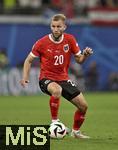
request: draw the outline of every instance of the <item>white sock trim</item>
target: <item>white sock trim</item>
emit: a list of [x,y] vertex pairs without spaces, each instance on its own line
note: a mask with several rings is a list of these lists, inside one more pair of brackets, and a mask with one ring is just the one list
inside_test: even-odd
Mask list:
[[81,129],[78,130],[72,129],[72,132],[79,132],[80,130]]
[[61,121],[58,119],[52,119],[52,123],[55,122]]

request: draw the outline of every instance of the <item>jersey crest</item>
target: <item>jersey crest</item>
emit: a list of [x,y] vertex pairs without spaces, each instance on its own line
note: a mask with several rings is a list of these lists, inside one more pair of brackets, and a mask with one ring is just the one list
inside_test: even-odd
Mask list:
[[69,50],[69,45],[67,44],[66,43],[63,47],[64,52],[68,52]]

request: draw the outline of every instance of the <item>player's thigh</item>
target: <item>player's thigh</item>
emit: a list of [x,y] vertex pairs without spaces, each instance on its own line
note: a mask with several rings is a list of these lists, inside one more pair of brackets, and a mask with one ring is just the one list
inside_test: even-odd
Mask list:
[[60,98],[62,89],[60,85],[54,81],[49,79],[43,78],[43,79],[39,81],[39,84],[41,91],[49,95],[53,95],[58,97],[59,96]]
[[75,83],[70,80],[66,80],[68,81],[60,81],[58,82],[59,84],[62,88],[62,96],[69,101],[70,101],[74,98],[79,94],[80,94],[80,92]]
[[85,112],[87,110],[88,106],[87,102],[86,102],[85,98],[81,92],[80,94],[76,96],[76,97],[71,100],[71,104],[72,103],[81,111]]
[[61,86],[57,83],[56,82],[52,82],[48,84],[47,89],[49,92],[50,93],[54,95],[61,96],[62,90]]

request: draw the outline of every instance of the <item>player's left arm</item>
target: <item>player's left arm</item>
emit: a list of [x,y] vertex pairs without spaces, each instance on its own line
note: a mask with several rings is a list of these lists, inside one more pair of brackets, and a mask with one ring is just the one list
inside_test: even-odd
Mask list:
[[84,62],[87,58],[93,54],[93,50],[91,48],[87,47],[84,49],[82,54],[80,53],[79,55],[75,55],[75,58],[76,62],[80,64]]

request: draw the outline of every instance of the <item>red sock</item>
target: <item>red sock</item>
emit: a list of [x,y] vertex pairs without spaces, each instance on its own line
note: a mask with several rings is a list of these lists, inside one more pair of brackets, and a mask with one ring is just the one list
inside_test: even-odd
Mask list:
[[58,119],[58,113],[60,102],[60,100],[59,99],[54,97],[55,96],[51,96],[50,99],[49,103],[50,105],[51,119],[54,120]]
[[79,130],[85,119],[85,113],[83,113],[77,110],[74,115],[74,120],[73,129],[75,130]]

